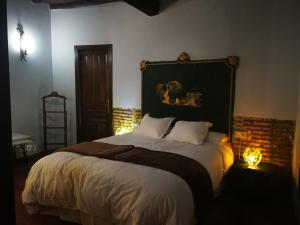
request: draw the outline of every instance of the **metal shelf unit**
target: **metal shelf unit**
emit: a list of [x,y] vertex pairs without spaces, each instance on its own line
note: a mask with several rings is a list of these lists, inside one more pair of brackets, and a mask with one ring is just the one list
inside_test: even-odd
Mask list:
[[66,97],[61,95],[54,91],[46,96],[42,97],[43,101],[43,121],[44,143],[44,151],[52,151],[59,148],[67,146],[67,116],[66,101]]

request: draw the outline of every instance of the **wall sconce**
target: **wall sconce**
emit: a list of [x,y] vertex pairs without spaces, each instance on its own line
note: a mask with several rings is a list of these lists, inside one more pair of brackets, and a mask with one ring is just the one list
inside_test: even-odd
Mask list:
[[20,38],[20,60],[22,61],[26,61],[26,56],[28,55],[27,50],[25,45],[24,34],[24,30],[22,25],[20,24],[17,25],[17,30],[19,34]]
[[244,152],[243,155],[243,157],[245,161],[248,166],[248,168],[256,168],[256,167],[260,162],[262,160],[262,156],[261,151],[257,148],[255,148],[247,147]]

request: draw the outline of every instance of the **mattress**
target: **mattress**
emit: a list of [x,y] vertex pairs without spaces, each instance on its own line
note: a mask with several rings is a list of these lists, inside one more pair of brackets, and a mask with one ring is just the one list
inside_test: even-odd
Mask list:
[[[193,197],[190,189],[183,179],[172,173],[151,167],[75,154],[68,152],[58,152],[47,156],[36,162],[30,170],[22,196],[23,202],[30,213],[43,213],[55,215],[67,220],[81,223],[85,225],[109,225],[113,224],[134,225],[154,224],[159,225],[191,225],[195,223]],[[233,154],[229,144],[217,145],[207,141],[200,145],[175,142],[171,142],[164,139],[156,139],[140,137],[130,134],[95,140],[113,144],[130,144],[156,151],[171,152],[191,158],[199,162],[207,169],[212,182],[214,191],[217,191],[224,174],[233,162]]]

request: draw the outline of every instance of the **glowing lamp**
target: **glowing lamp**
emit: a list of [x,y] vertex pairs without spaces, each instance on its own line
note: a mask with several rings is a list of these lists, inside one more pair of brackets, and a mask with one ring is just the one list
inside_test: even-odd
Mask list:
[[255,168],[260,162],[262,158],[262,156],[261,151],[257,148],[255,148],[247,147],[244,152],[243,155],[244,160],[250,168]]
[[132,128],[128,127],[124,127],[126,126],[123,127],[119,127],[115,132],[116,135],[122,135],[127,133],[132,132]]

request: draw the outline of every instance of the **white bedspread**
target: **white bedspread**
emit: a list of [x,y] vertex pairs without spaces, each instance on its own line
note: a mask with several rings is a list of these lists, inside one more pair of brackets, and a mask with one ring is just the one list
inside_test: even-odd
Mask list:
[[[194,207],[192,194],[189,187],[184,180],[176,175],[166,171],[150,167],[80,155],[67,152],[58,152],[47,156],[36,162],[30,170],[22,196],[23,201],[29,212],[36,213],[40,210],[40,206],[68,209],[81,212],[96,218],[109,224],[136,225],[192,225],[194,221]],[[219,146],[205,141],[202,145],[194,145],[167,141],[163,139],[157,139],[143,138],[128,134],[120,136],[114,136],[96,141],[117,144],[131,144],[153,150],[166,151],[186,156],[195,159],[208,169],[212,181],[214,190],[216,190],[225,172],[233,162],[233,154],[229,145],[225,144]],[[85,225],[85,221],[76,221],[81,222]]]

